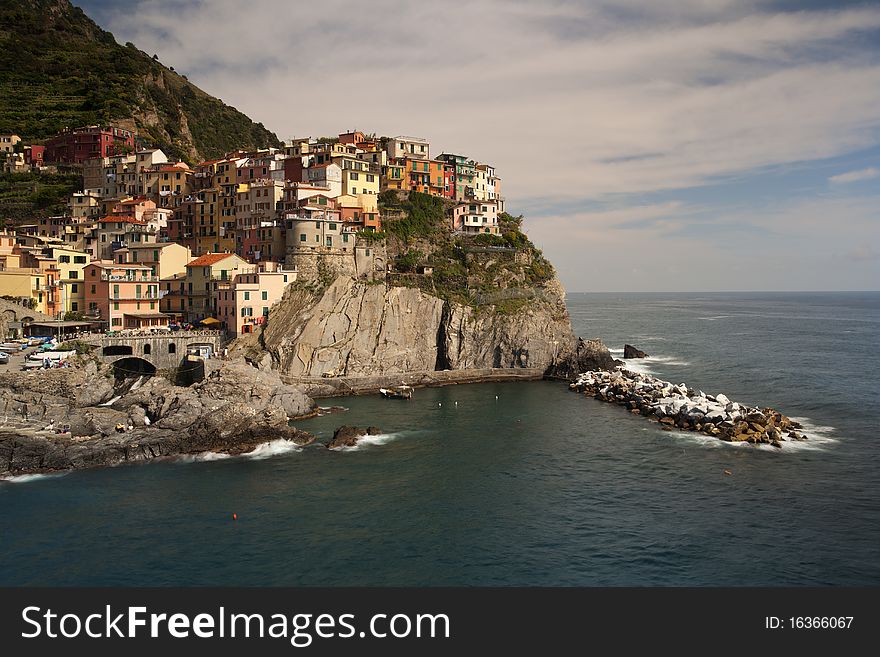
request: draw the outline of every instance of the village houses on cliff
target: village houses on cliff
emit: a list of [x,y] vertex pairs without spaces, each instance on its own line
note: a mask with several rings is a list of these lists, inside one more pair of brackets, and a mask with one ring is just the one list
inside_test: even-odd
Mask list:
[[450,228],[461,233],[498,234],[499,215],[505,210],[500,180],[492,166],[459,154],[442,153],[433,158],[428,139],[408,136],[380,137],[353,130],[331,138],[290,139],[283,147],[227,153],[224,157],[194,164],[171,160],[161,149],[149,147],[129,130],[109,125],[66,130],[42,144],[27,145],[19,134],[0,135],[0,161],[5,172],[72,170],[82,173],[83,189],[70,196],[64,215],[39,218],[0,235],[0,294],[54,317],[88,320],[108,330],[160,329],[176,324],[203,322],[224,328],[233,336],[250,332],[263,322],[290,282],[318,279],[323,268],[366,279],[384,278],[388,265],[381,241],[367,234],[383,230],[378,196],[384,191],[417,192],[447,199],[451,203]]

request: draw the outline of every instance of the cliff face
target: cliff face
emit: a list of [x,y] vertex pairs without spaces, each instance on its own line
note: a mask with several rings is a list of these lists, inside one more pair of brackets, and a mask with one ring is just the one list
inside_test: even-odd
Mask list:
[[[357,376],[452,369],[505,368],[538,368],[550,374],[566,374],[587,366],[571,364],[578,351],[578,340],[572,331],[561,284],[555,279],[540,287],[505,294],[505,306],[487,304],[478,309],[440,299],[415,288],[366,283],[339,277],[321,296],[300,288],[290,288],[282,301],[273,308],[261,340],[265,355],[252,350],[251,356],[262,357],[262,364],[292,377]],[[588,365],[597,369],[613,366],[613,359],[600,342],[589,348]],[[514,311],[509,310],[513,298],[517,303]]]

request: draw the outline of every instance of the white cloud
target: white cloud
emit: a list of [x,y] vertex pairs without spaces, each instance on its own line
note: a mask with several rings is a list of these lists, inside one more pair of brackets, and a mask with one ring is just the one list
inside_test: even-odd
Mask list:
[[[694,257],[694,269],[740,275],[757,287],[791,287],[770,280],[810,280],[815,272],[785,247],[802,239],[815,260],[826,242],[838,244],[840,254],[849,250],[835,228],[864,220],[865,210],[844,199],[814,205],[839,214],[819,217],[808,204],[799,208],[800,217],[772,208],[714,214],[713,203],[645,205],[638,195],[705,185],[783,165],[843,155],[880,144],[880,52],[865,35],[880,31],[880,7],[868,4],[828,11],[775,12],[759,0],[685,0],[680,3],[622,0],[531,2],[477,0],[467,3],[410,3],[397,1],[294,3],[277,0],[214,0],[189,4],[181,0],[146,0],[115,14],[107,25],[121,42],[129,40],[276,132],[281,137],[332,134],[354,128],[388,134],[415,134],[431,138],[433,152],[460,151],[497,166],[510,207],[568,200],[569,205],[616,202],[611,211],[533,214],[527,226],[575,290],[586,266],[579,249],[605,248],[591,262],[610,264],[605,253],[628,252],[646,258],[639,270],[659,273],[651,283],[677,289],[669,259]],[[733,256],[718,244],[750,244],[751,251]],[[705,286],[731,288],[720,274],[706,276]],[[766,233],[788,234],[784,247],[771,247]],[[626,289],[639,289],[638,279],[624,278]],[[831,177],[834,183],[846,182],[851,172]],[[755,271],[770,277],[762,286]],[[845,229],[847,239],[864,239]]]
[[838,184],[857,182],[880,177],[880,169],[872,167],[851,171],[829,177],[829,181],[832,183]]

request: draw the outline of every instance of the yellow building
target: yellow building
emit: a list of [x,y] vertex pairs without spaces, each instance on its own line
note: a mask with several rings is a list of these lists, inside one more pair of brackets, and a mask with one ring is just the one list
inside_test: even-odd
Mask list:
[[149,266],[151,270],[151,275],[164,279],[177,274],[182,274],[186,272],[186,267],[193,259],[189,248],[173,242],[162,242],[158,243],[133,245],[113,252],[117,264],[139,264]]
[[[208,253],[190,262],[186,268],[186,275],[182,297],[185,317],[191,323],[209,316],[216,316],[216,292],[217,283],[231,280],[238,272],[251,267],[243,258],[231,253]],[[170,312],[181,312],[172,307]]]

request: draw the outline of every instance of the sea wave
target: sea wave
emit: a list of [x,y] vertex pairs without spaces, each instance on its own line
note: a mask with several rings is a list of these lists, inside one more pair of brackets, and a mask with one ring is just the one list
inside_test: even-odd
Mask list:
[[230,459],[231,458],[246,458],[254,460],[261,460],[288,453],[301,451],[303,449],[295,443],[282,439],[278,439],[257,445],[253,450],[235,455],[219,452],[206,452],[176,457],[178,461],[187,462],[206,462]]
[[357,451],[367,447],[383,445],[392,441],[399,437],[402,433],[389,433],[385,434],[381,434],[364,436],[359,439],[356,445],[336,448],[333,448],[333,451]]
[[838,431],[833,427],[813,424],[808,418],[797,418],[790,418],[800,423],[804,429],[797,431],[807,436],[807,440],[794,440],[787,437],[781,442],[782,448],[777,448],[765,443],[754,444],[746,441],[726,441],[694,431],[675,430],[669,431],[663,431],[655,427],[660,432],[666,436],[682,441],[700,445],[709,448],[733,448],[738,449],[747,448],[779,453],[783,453],[795,451],[822,451],[840,441],[831,435]]
[[839,442],[838,431],[835,427],[831,426],[815,424],[810,418],[802,417],[791,417],[791,419],[801,424],[803,429],[797,430],[797,432],[806,436],[807,440],[800,441],[790,440],[784,443],[784,448],[789,448],[799,450],[812,450],[814,451],[823,450]]
[[289,453],[302,451],[302,447],[291,441],[281,439],[277,439],[259,445],[252,451],[243,454],[240,456],[254,460],[260,460]]
[[732,317],[732,315],[719,315],[715,316],[710,316],[698,317],[697,320],[710,321],[715,321],[720,319],[724,319]]
[[0,477],[0,482],[13,483],[26,483],[40,480],[58,478],[66,475],[69,472],[59,472],[55,473],[45,473],[17,475],[5,477]]
[[626,359],[620,369],[626,369],[635,372],[645,374],[655,374],[654,367],[660,365],[664,366],[685,367],[690,365],[690,362],[673,356],[647,356],[649,357],[638,359]]

